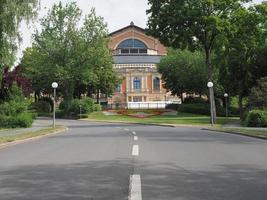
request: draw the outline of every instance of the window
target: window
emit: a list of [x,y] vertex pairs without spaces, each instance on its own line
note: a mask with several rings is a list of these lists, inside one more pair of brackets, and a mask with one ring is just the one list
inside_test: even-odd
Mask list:
[[141,88],[141,82],[140,78],[136,77],[135,77],[133,81],[133,86],[134,90],[140,90]]
[[119,50],[120,54],[147,54],[147,48],[146,44],[139,40],[135,39],[128,39],[123,41],[118,45],[117,50]]
[[127,48],[138,48],[147,49],[147,47],[142,41],[135,39],[128,39],[126,40],[125,40],[118,45],[119,50],[120,49]]
[[133,98],[133,102],[142,102],[142,97],[134,96]]
[[153,90],[158,90],[156,91],[160,90],[160,79],[157,77],[156,76],[153,80]]
[[121,85],[117,85],[116,90],[115,88],[115,92],[121,92]]

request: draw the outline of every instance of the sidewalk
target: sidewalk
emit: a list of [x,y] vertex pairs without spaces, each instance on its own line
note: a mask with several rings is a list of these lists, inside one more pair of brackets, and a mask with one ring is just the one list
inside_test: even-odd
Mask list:
[[0,136],[10,136],[17,135],[25,133],[37,131],[47,128],[51,127],[52,123],[52,119],[51,118],[43,117],[38,117],[34,122],[30,128],[24,128],[8,129],[0,131]]

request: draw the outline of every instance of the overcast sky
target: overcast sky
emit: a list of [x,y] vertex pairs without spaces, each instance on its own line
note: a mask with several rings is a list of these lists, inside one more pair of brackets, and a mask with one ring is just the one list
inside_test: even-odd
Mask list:
[[[109,31],[112,32],[125,26],[129,25],[132,20],[137,26],[139,26],[145,29],[147,20],[146,14],[146,10],[148,7],[147,0],[76,0],[78,6],[83,10],[83,14],[87,14],[93,6],[96,10],[97,15],[104,17],[105,22],[107,22]],[[23,41],[21,44],[20,49],[18,53],[18,58],[22,57],[22,51],[27,47],[31,46],[32,41],[31,40],[31,36],[34,31],[38,26],[38,21],[28,26],[22,23],[21,30]],[[51,9],[52,5],[59,2],[60,0],[41,0],[41,8],[39,12],[39,19],[46,15],[48,10]],[[74,1],[72,0],[61,0],[64,3]],[[258,3],[262,2],[262,0],[255,0],[252,2]]]

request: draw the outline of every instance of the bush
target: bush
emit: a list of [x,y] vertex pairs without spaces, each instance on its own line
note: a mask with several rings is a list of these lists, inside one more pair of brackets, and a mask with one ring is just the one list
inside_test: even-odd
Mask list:
[[86,114],[94,111],[101,110],[101,106],[100,105],[96,106],[95,105],[93,100],[89,98],[85,98],[87,99],[74,99],[71,103],[69,107],[70,108],[66,108],[66,104],[63,100],[60,105],[60,111],[57,111],[57,116],[60,117],[68,117],[66,116],[73,117],[79,117],[81,111],[81,114]]
[[5,102],[1,104],[0,105],[0,115],[13,116],[14,116],[27,111],[28,107],[28,102],[24,101],[8,101],[10,102]]
[[49,103],[49,104],[51,108],[52,111],[52,109],[54,104],[53,100],[49,97],[43,97],[38,101],[43,101]]
[[[180,112],[190,113],[195,114],[210,115],[210,105],[207,103],[197,103],[193,104],[182,104],[178,105],[177,111]],[[225,116],[225,109],[221,107],[217,107],[216,110],[217,116]]]
[[34,107],[37,111],[38,112],[50,113],[52,110],[52,108],[49,102],[45,101],[39,101],[35,103],[34,102]]
[[102,106],[99,104],[94,104],[93,109],[93,111],[97,112],[102,110]]
[[185,98],[183,103],[188,104],[198,104],[204,103],[208,102],[204,99],[200,97],[188,97],[186,98]]
[[14,128],[25,127],[23,128],[30,127],[32,125],[33,121],[32,115],[29,113],[24,113],[14,116],[8,116],[0,115],[0,127],[7,128]]
[[267,127],[267,111],[259,110],[252,110],[249,112],[248,113],[246,117],[246,121],[245,122],[247,126],[252,127]]

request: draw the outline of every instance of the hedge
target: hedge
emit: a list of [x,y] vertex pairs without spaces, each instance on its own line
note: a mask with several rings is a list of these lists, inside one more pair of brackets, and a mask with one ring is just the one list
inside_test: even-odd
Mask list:
[[5,128],[17,128],[21,127],[26,128],[31,126],[33,122],[33,118],[32,114],[28,113],[21,113],[21,114],[14,116],[10,116],[0,115],[0,127]]
[[267,127],[267,111],[259,110],[252,110],[248,112],[246,116],[245,122],[246,126],[251,127]]

